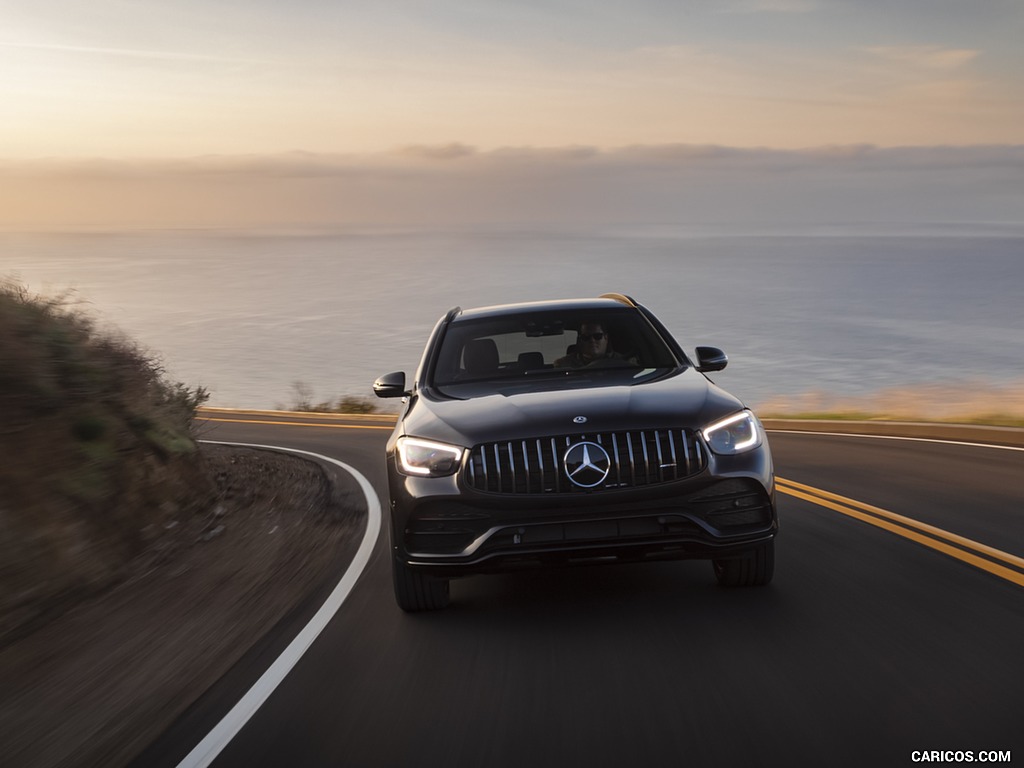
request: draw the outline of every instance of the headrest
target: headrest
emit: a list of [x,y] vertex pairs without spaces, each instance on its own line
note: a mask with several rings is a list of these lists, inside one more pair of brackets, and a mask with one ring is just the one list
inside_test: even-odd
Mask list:
[[465,370],[470,373],[480,373],[497,370],[499,359],[496,345],[493,339],[476,339],[468,342],[465,346],[463,352],[463,358]]

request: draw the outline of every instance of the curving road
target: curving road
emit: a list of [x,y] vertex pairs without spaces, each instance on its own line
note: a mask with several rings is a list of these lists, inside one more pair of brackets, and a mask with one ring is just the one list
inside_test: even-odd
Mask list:
[[[919,751],[948,750],[1024,761],[1024,567],[1023,450],[850,436],[773,433],[781,523],[775,581],[764,589],[730,590],[717,587],[709,564],[694,562],[606,566],[475,578],[452,582],[453,607],[432,615],[404,615],[392,601],[386,534],[382,533],[354,590],[300,661],[216,759],[215,766],[604,766],[909,765]],[[294,447],[339,459],[368,477],[386,509],[386,485],[381,453],[390,428],[369,420],[334,420],[304,427],[299,417],[221,416],[207,426],[206,438]],[[272,661],[272,642],[211,694],[140,759],[139,765],[178,765]]]

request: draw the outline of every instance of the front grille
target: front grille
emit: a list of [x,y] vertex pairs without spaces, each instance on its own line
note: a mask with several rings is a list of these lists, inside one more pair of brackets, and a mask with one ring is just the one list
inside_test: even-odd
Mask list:
[[[507,494],[583,493],[589,491],[646,486],[674,481],[697,474],[704,468],[706,461],[702,447],[694,431],[682,429],[653,429],[622,432],[567,435],[490,443],[475,446],[471,451],[465,472],[466,484],[479,491]],[[583,441],[596,443],[605,449],[610,459],[610,469],[604,481],[592,487],[583,488],[570,481],[563,462],[564,454],[573,445]]]

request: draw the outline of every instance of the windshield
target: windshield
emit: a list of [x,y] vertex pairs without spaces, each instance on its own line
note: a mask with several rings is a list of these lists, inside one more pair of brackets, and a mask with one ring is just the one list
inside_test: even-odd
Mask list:
[[453,321],[445,333],[432,376],[434,385],[443,387],[448,385],[523,382],[525,378],[593,379],[593,374],[604,371],[615,372],[628,380],[647,379],[678,367],[680,363],[661,337],[638,311],[625,308],[598,311],[554,310]]

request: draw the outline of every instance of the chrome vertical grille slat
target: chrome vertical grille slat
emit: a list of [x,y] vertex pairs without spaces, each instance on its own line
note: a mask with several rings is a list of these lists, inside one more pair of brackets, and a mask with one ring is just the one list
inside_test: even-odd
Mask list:
[[[483,485],[482,490],[491,490],[487,485],[488,479],[488,468],[486,458],[486,449],[482,446],[479,451],[481,470],[481,475],[480,475]],[[475,472],[474,475],[474,483],[475,479]]]
[[543,454],[541,440],[537,438],[536,445],[538,464],[540,475],[541,487],[546,488],[547,477],[545,465],[543,459]]
[[556,440],[555,438],[551,438],[551,443],[553,467],[555,482],[555,492],[561,492],[561,482],[562,472],[559,467],[559,458],[557,453]]
[[650,484],[651,472],[650,460],[647,443],[647,436],[645,432],[641,431],[640,434],[640,441],[642,450],[644,473],[644,478],[645,484]]
[[612,458],[615,471],[615,480],[616,484],[622,484],[622,477],[621,464],[618,445],[618,437],[613,432],[612,437],[613,453]]
[[503,491],[504,489],[502,485],[502,467],[499,450],[499,446],[496,442],[493,447],[495,467],[497,472],[497,484],[499,492]]
[[[646,486],[683,479],[701,472],[706,464],[697,431],[683,429],[660,429],[566,435],[481,444],[472,448],[463,479],[469,487],[479,491],[504,494],[588,493],[620,488]],[[608,475],[604,483],[592,488],[581,488],[569,480],[563,465],[563,457],[570,446],[583,441],[597,443],[607,452],[610,464]]]
[[[675,448],[675,441],[673,438],[673,430],[668,430],[668,443],[671,455],[672,471],[673,478],[681,473],[678,466],[678,460]],[[685,433],[683,433],[683,439],[685,443]]]

